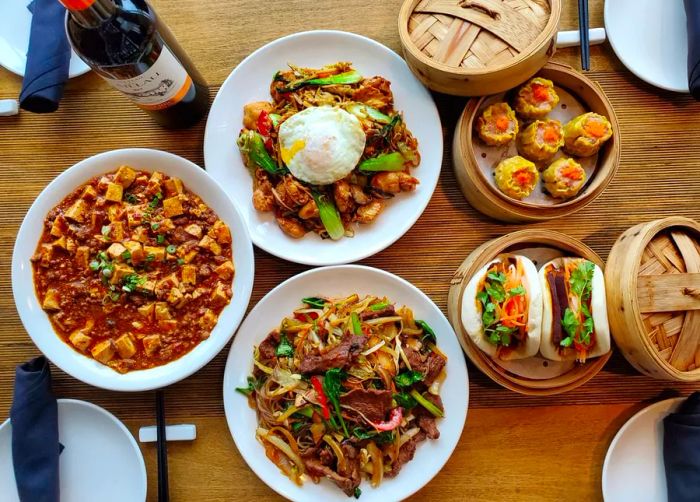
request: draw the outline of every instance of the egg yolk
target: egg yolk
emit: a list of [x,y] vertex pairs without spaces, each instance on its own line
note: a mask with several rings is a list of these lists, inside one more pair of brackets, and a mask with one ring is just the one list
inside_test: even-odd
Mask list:
[[288,164],[295,155],[306,146],[305,141],[303,140],[296,140],[289,149],[281,147],[281,156],[284,163]]

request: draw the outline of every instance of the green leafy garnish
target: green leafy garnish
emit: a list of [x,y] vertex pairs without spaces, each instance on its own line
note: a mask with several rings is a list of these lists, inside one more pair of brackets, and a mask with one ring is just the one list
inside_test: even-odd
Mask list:
[[436,334],[429,324],[423,320],[415,320],[416,325],[420,327],[423,331],[423,335],[421,339],[423,341],[430,341],[435,344],[437,344],[437,339]]
[[148,207],[150,210],[154,210],[158,205],[163,197],[162,192],[157,192],[159,193],[156,193],[153,199],[149,202]]
[[362,490],[358,487],[356,487],[353,493],[354,498],[358,500],[362,493]]
[[146,282],[146,278],[138,275],[139,274],[128,274],[123,278],[122,283],[122,290],[125,292],[130,293],[136,290],[140,286]]
[[128,251],[124,251],[121,255],[121,257],[123,260],[127,260],[131,259],[131,255],[130,251],[126,250]]
[[397,402],[398,405],[406,409],[409,409],[417,406],[417,402],[410,394],[401,392],[403,393],[398,393],[393,395],[393,399]]
[[394,380],[397,385],[402,388],[406,388],[411,387],[415,383],[422,381],[424,377],[422,373],[417,371],[407,371],[397,375]]
[[247,380],[247,386],[245,387],[239,387],[235,388],[236,391],[246,396],[249,396],[256,390],[257,384],[256,380],[252,377],[248,377]]
[[302,299],[302,302],[306,304],[311,307],[319,309],[323,309],[327,301],[321,298],[315,297],[308,297]]
[[372,439],[376,444],[380,445],[390,443],[394,441],[395,437],[393,431],[386,431],[378,433],[375,431],[369,431],[364,429],[360,427],[355,427],[352,431],[354,436],[361,440]]
[[564,313],[562,320],[562,326],[567,335],[573,337],[575,336],[579,326],[579,322],[575,314],[571,309],[567,307]]
[[294,349],[292,345],[286,336],[283,333],[280,337],[280,342],[277,347],[275,353],[277,357],[293,357],[294,353]]
[[370,173],[392,171],[402,171],[404,168],[404,164],[405,160],[403,156],[400,152],[392,152],[378,155],[378,156],[365,159],[359,164],[358,168],[361,173],[370,174]]
[[506,282],[506,277],[504,273],[498,272],[490,272],[487,274],[487,278],[491,280],[502,284]]
[[152,222],[154,223],[151,223],[151,228],[154,232],[155,231],[160,227],[160,224],[156,222]]
[[489,300],[489,297],[487,292],[482,290],[478,294],[477,292],[476,298],[481,302],[484,307],[488,304]]
[[136,204],[140,201],[139,200],[135,195],[131,193],[127,193],[124,198],[125,198],[125,201],[131,204]]
[[523,285],[522,284],[508,291],[509,296],[518,296],[525,295],[526,291]]
[[349,435],[347,428],[341,413],[339,397],[342,390],[342,381],[345,377],[345,373],[339,368],[332,368],[326,371],[322,384],[323,391],[328,399],[333,405],[336,415],[340,422],[346,439]]
[[506,299],[506,295],[505,290],[503,286],[500,282],[486,282],[485,287],[486,291],[491,299],[498,302],[502,302]]
[[571,291],[578,296],[584,301],[588,300],[590,298],[592,287],[592,282],[595,266],[591,261],[583,261],[572,271],[569,281],[571,287]]

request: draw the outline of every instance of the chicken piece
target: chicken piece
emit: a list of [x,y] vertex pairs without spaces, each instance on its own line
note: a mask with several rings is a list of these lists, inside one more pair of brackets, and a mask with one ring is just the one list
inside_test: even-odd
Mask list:
[[114,356],[116,349],[114,343],[112,339],[108,339],[98,343],[91,349],[91,353],[94,359],[106,365]]
[[154,354],[156,350],[158,350],[161,346],[161,342],[160,335],[156,334],[154,335],[145,336],[142,341],[146,355],[150,356]]
[[350,189],[353,199],[357,205],[364,205],[368,203],[372,200],[370,196],[365,193],[361,186],[354,184],[350,184]]
[[43,303],[42,304],[42,308],[47,311],[55,311],[60,310],[59,297],[58,291],[53,288],[49,288],[46,292]]
[[303,206],[298,212],[298,217],[305,220],[308,219],[315,218],[319,217],[319,211],[317,206],[314,200],[312,199]]
[[266,193],[260,188],[256,188],[253,193],[252,201],[255,209],[259,211],[264,212],[272,211],[275,206],[275,201],[274,197],[271,192]]
[[356,220],[360,223],[364,223],[364,224],[372,222],[376,218],[383,208],[383,204],[381,200],[374,200],[366,205],[358,207],[356,214]]
[[137,349],[134,343],[134,341],[130,334],[126,333],[116,339],[114,343],[117,351],[120,357],[124,359],[132,357],[136,353]]
[[306,234],[306,230],[302,224],[297,220],[293,218],[289,217],[280,216],[276,216],[276,220],[278,224],[282,231],[288,235],[293,238],[301,238]]
[[272,106],[270,102],[264,101],[247,103],[244,108],[243,126],[248,129],[257,130],[257,124],[260,114],[264,111],[270,113],[272,110]]
[[404,172],[399,172],[399,183],[401,191],[411,191],[415,190],[416,186],[419,182],[416,178]]
[[350,185],[346,180],[340,180],[333,184],[333,193],[335,202],[338,209],[341,214],[343,213],[348,214],[353,212],[355,206],[353,197],[352,197]]
[[285,176],[282,181],[279,182],[275,189],[283,205],[289,209],[294,210],[306,204],[311,198],[309,191],[291,176]]
[[390,87],[390,82],[384,78],[376,76],[368,79],[362,82],[360,87],[353,93],[353,100],[364,103],[369,106],[384,111],[393,105],[393,96]]
[[399,172],[380,172],[372,177],[371,182],[371,186],[386,193],[396,194],[401,191]]

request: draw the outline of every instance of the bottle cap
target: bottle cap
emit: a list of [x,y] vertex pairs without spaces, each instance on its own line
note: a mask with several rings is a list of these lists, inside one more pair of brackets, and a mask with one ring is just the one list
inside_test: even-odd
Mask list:
[[96,0],[59,0],[62,5],[68,9],[73,10],[83,10],[91,6]]

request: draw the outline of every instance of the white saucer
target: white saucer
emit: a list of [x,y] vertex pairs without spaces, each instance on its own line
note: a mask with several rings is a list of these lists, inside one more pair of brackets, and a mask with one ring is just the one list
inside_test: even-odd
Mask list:
[[611,443],[605,458],[602,476],[602,488],[604,500],[608,502],[667,502],[667,496],[665,472],[663,458],[663,419],[678,408],[685,398],[674,398],[655,403],[640,411],[627,421],[618,432]]
[[[83,401],[68,399],[58,399],[59,440],[65,447],[60,456],[60,494],[62,502],[82,502],[94,500],[105,502],[144,501],[147,493],[147,480],[144,460],[139,447],[131,433],[116,417],[99,406]],[[19,502],[15,483],[11,449],[11,424],[9,418],[0,427],[0,502]]]
[[643,80],[650,84],[666,90],[688,93],[687,59],[688,47],[685,10],[682,0],[608,0],[604,6],[605,29],[611,45],[621,62],[633,73]]
[[[0,65],[20,76],[24,76],[26,61],[26,55],[29,42],[32,14],[27,8],[30,0],[0,0]],[[91,70],[73,51],[72,53],[69,70],[69,78],[79,76]]]

